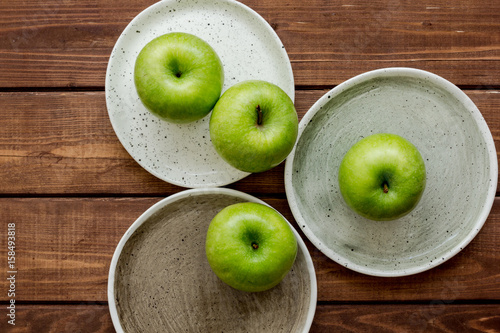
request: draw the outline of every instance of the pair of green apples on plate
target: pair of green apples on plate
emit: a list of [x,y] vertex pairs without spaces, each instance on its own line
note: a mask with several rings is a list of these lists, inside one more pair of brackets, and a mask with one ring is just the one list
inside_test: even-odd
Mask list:
[[222,62],[216,52],[208,43],[196,36],[185,33],[169,33],[153,39],[140,52],[135,64],[134,79],[138,94],[144,105],[154,114],[167,121],[177,123],[189,123],[203,118],[211,112],[209,129],[211,140],[216,151],[224,160],[237,169],[250,173],[261,172],[271,169],[283,161],[291,151],[296,141],[298,129],[298,120],[294,104],[290,97],[278,86],[262,80],[248,80],[229,87],[221,97],[224,81],[224,71]]
[[[223,64],[214,49],[203,40],[191,34],[176,32],[163,35],[152,40],[140,52],[135,63],[134,78],[138,94],[145,107],[161,119],[175,123],[188,123],[202,119],[211,112],[209,128],[211,140],[217,153],[233,167],[246,172],[263,172],[280,164],[293,149],[298,135],[298,120],[293,101],[281,88],[274,84],[260,80],[243,81],[230,87],[221,95],[224,82]],[[287,221],[271,207],[254,203],[242,203],[226,207],[214,217],[209,226],[205,246],[207,258],[211,268],[220,279],[236,289],[252,292],[268,290],[281,282],[293,265],[297,254],[297,242],[293,232]],[[349,207],[360,215],[373,220],[390,220],[402,217],[412,210],[419,201],[424,190],[426,177],[424,161],[416,147],[398,135],[381,133],[370,136],[358,142],[347,152],[340,164],[338,177],[341,194]]]

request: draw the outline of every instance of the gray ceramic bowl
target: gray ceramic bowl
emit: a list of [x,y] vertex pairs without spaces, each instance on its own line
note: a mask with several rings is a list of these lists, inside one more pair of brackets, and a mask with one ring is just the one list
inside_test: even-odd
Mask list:
[[[399,276],[418,273],[439,265],[463,249],[480,230],[490,212],[495,195],[498,177],[497,156],[492,136],[484,119],[474,103],[456,86],[435,74],[411,68],[388,68],[364,73],[341,84],[327,93],[314,104],[300,122],[298,142],[286,162],[285,181],[287,197],[296,221],[313,244],[327,256],[338,263],[361,273],[378,276]],[[405,137],[419,149],[426,163],[427,185],[420,203],[409,215],[394,221],[376,222],[361,217],[347,207],[338,189],[338,167],[344,155],[354,143],[364,137],[381,132],[394,133]]]
[[220,210],[230,204],[248,201],[266,204],[262,201],[245,193],[229,189],[213,188],[187,190],[168,197],[154,205],[135,221],[118,244],[111,263],[108,284],[108,300],[112,321],[117,332],[284,332],[308,332],[315,314],[317,294],[315,271],[308,250],[297,232],[292,228],[297,238],[299,249],[295,264],[279,285],[265,292],[249,293],[238,291],[223,283],[211,270],[205,255],[205,238],[209,223]]

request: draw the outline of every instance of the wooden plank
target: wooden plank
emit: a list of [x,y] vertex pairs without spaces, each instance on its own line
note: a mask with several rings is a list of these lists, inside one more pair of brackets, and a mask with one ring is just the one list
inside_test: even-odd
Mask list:
[[[104,92],[11,92],[0,94],[0,161],[0,194],[97,194],[102,193],[163,195],[177,191],[181,188],[162,181],[148,173],[131,158],[119,142],[111,126],[106,109]],[[284,183],[283,179],[284,163],[268,172],[252,175],[228,187],[252,193],[284,193]],[[492,132],[498,150],[500,143],[500,115],[497,111],[500,107],[500,91],[468,90],[466,92],[482,112]],[[296,94],[296,107],[300,118],[328,90],[299,90]]]
[[[127,229],[142,212],[162,198],[126,199],[70,199],[66,198],[56,199],[0,199],[0,205],[2,213],[2,229],[6,232],[8,223],[16,223],[16,267],[18,272],[16,276],[16,301],[106,301],[107,276],[114,249]],[[7,237],[0,237],[2,255],[7,259]],[[0,285],[6,290],[7,284],[5,279]],[[3,294],[0,300],[7,300],[7,293]]]
[[319,305],[310,332],[324,333],[335,332],[410,332],[414,333],[425,332],[497,332],[500,325],[500,305],[496,304],[486,305],[459,305],[447,303],[439,300],[434,300],[427,304],[417,305],[406,304],[376,305]]
[[[432,3],[391,1],[378,0],[360,4],[337,1],[312,0],[305,3],[291,3],[285,0],[242,0],[264,17],[282,40],[290,57],[297,86],[333,86],[361,72],[383,67],[402,66],[415,67],[432,71],[460,85],[499,86],[500,54],[500,3],[495,0],[485,0],[479,5],[468,0],[450,1],[439,0]],[[22,2],[0,4],[0,35],[7,37],[0,40],[0,87],[103,87],[108,58],[117,39],[128,23],[143,10],[157,1],[141,0],[129,1],[125,7],[118,0],[102,1],[85,0],[74,2],[59,0],[49,0],[42,2]]]
[[[310,333],[351,332],[455,332],[496,332],[500,326],[500,306],[496,304],[481,305],[477,304],[448,304],[437,300],[427,304],[388,304],[366,305],[361,304],[351,305],[322,304],[318,305]],[[110,333],[115,332],[107,305],[93,304],[63,305],[19,305],[16,314],[16,327],[9,327],[5,319],[0,322],[0,331],[5,332],[15,333],[36,332],[81,332]]]
[[[4,315],[0,323],[0,331],[12,333],[45,332],[64,332],[81,333],[85,332],[100,333],[115,333],[109,312],[108,306],[95,303],[83,303],[81,304],[49,305],[25,304],[17,304],[16,309],[15,326],[10,325],[7,320],[12,320]],[[3,308],[2,314],[5,312]]]
[[[18,272],[16,279],[16,301],[107,301],[106,289],[109,265],[116,246],[127,228],[148,208],[162,197],[147,198],[0,198],[0,205],[2,230],[6,232],[8,223],[16,223],[16,265]],[[312,246],[297,227],[308,247],[314,262],[318,284],[318,300],[322,302],[329,301],[343,302],[386,301],[417,301],[440,300],[452,301],[469,300],[500,300],[500,268],[498,264],[500,243],[500,198],[497,198],[492,211],[485,225],[477,237],[464,250],[448,261],[430,271],[411,276],[396,278],[384,278],[370,277],[351,271],[329,259]],[[263,198],[281,212],[296,226],[295,222],[285,199]],[[0,255],[7,259],[7,237],[0,237]],[[0,290],[8,290],[8,281],[1,280]],[[0,293],[0,301],[8,301],[7,293]]]

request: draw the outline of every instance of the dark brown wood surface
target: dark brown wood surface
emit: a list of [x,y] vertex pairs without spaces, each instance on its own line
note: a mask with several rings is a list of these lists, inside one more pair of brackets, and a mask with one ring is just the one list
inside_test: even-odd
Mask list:
[[[243,1],[267,20],[283,41],[291,60],[297,86],[328,86],[337,84],[357,74],[380,67],[401,66],[416,67],[432,71],[459,85],[494,86],[499,83],[491,70],[498,70],[500,35],[500,4],[497,0],[471,1],[464,0],[454,1],[438,0],[431,3],[423,1],[377,0],[366,3],[323,0],[313,0],[305,2],[289,0],[249,0]],[[77,2],[61,0],[3,2],[0,6],[2,38],[0,42],[1,87],[103,87],[109,53],[120,33],[137,14],[156,1],[136,0],[124,2],[119,0],[82,0]]]
[[[160,199],[185,189],[161,181],[143,170],[121,146],[111,126],[105,105],[104,82],[109,55],[120,33],[136,15],[156,1],[148,0],[47,0],[39,1],[0,2],[0,200],[1,223],[0,240],[0,332],[114,332],[107,305],[107,275],[112,254],[123,233],[142,212]],[[300,119],[320,96],[343,81],[366,71],[383,67],[406,66],[431,71],[456,84],[476,103],[490,128],[498,151],[500,147],[500,0],[419,1],[379,0],[366,2],[327,0],[242,0],[267,20],[284,43],[292,64],[296,87],[296,106]],[[464,250],[448,261],[427,272],[400,278],[376,278],[353,272],[328,259],[305,239],[314,262],[318,281],[318,305],[311,332],[500,332],[500,197],[496,198],[490,217],[480,233]],[[252,175],[227,187],[247,192],[267,201],[295,223],[286,200],[282,165],[266,172]],[[6,308],[9,303],[7,226],[16,222],[16,326],[9,325]]]

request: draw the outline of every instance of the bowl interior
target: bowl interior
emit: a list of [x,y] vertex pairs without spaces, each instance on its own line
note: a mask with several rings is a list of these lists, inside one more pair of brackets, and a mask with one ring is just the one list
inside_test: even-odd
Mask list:
[[235,290],[221,282],[211,270],[205,255],[205,238],[209,223],[220,210],[230,204],[249,200],[220,191],[220,193],[204,193],[184,196],[168,204],[155,206],[154,212],[144,219],[138,228],[133,232],[124,245],[117,261],[114,274],[113,293],[114,302],[120,325],[124,332],[179,332],[183,331],[232,332],[290,332],[307,331],[314,313],[311,303],[315,302],[315,280],[311,281],[312,262],[303,242],[299,239],[299,252],[295,263],[291,271],[277,287],[261,293],[247,293]]
[[[495,194],[497,179],[497,159],[490,132],[480,113],[467,96],[451,83],[430,73],[408,69],[395,69],[373,72],[353,79],[335,88],[320,99],[309,111],[301,122],[301,132],[293,156],[287,161],[286,172],[287,193],[295,218],[311,241],[330,258],[352,269],[372,275],[391,276],[412,274],[435,266],[460,251],[480,229],[489,212]],[[338,167],[343,157],[352,145],[364,137],[383,132],[399,134],[414,144],[424,157],[427,173],[427,185],[420,203],[409,215],[395,221],[375,222],[361,217],[349,209],[341,196],[338,186]]]

